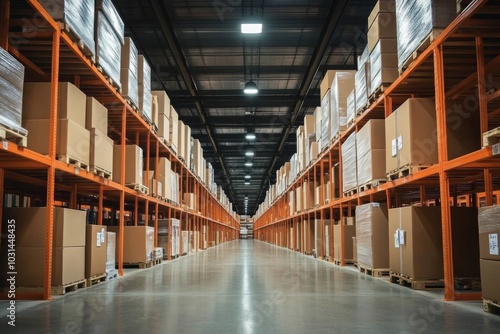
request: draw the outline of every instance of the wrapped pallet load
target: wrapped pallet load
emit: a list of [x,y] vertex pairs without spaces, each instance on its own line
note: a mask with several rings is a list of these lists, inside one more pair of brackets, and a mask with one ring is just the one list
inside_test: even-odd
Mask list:
[[356,101],[356,110],[358,114],[362,113],[368,106],[368,96],[370,89],[371,80],[370,79],[370,59],[368,50],[367,46],[360,57],[358,57],[358,68],[355,77]]
[[456,16],[456,0],[421,0],[417,1],[411,0],[396,0],[397,35],[398,47],[398,66],[401,71],[410,64],[413,59],[413,53],[421,48],[426,47],[432,39],[438,35],[442,29],[446,28],[453,20]]
[[330,137],[332,139],[338,139],[347,127],[347,100],[349,95],[354,88],[355,80],[355,71],[340,71],[336,73],[330,90],[331,94],[331,112],[330,123],[331,121],[330,130],[331,130]]
[[342,190],[344,194],[349,193],[352,191],[357,192],[357,188],[358,184],[357,180],[356,147],[356,133],[352,133],[342,145],[341,147],[342,155]]
[[122,96],[127,99],[132,106],[138,108],[139,104],[138,77],[138,51],[132,39],[127,36],[121,50],[121,74]]

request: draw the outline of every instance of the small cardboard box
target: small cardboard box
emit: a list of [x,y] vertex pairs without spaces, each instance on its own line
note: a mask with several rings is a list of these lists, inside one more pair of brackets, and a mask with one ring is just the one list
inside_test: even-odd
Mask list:
[[85,278],[90,278],[94,276],[106,273],[107,251],[107,227],[100,225],[87,225],[86,230],[85,262]]

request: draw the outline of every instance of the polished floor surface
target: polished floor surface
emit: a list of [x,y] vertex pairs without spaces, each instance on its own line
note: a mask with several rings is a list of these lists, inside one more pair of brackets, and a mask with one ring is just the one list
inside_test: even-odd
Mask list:
[[248,333],[269,334],[311,333],[500,333],[500,316],[484,313],[480,302],[463,302],[445,303],[441,301],[442,293],[417,292],[385,281],[360,274],[353,269],[343,268],[264,243],[250,240],[237,240],[148,269],[129,272],[123,277],[44,302],[17,303],[15,328],[7,325],[6,308],[8,304],[4,301],[0,302],[0,333],[182,333],[231,334]]

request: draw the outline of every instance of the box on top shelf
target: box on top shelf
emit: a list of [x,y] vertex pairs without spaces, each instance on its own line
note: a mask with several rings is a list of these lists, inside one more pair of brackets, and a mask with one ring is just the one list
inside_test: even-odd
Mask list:
[[368,47],[366,47],[361,55],[358,60],[358,70],[355,76],[356,102],[356,108],[358,113],[364,111],[368,105],[368,96],[370,89],[371,82],[370,75],[370,60],[369,56]]
[[317,107],[314,112],[315,124],[315,132],[316,140],[319,144],[321,140],[322,122],[322,111],[321,107]]
[[4,126],[17,132],[23,135],[27,135],[27,131],[22,128],[23,102],[24,66],[20,63],[4,49],[0,48],[0,125]]
[[356,223],[357,259],[359,266],[365,267],[369,269],[389,269],[389,239],[388,212],[387,208],[384,204],[376,203],[368,203],[356,207],[355,215]]
[[398,63],[399,69],[403,69],[407,61],[429,36],[431,34],[435,36],[441,31],[438,29],[444,29],[453,21],[456,16],[456,0],[422,0],[418,1],[408,0],[396,0],[396,7],[397,29],[398,51]]
[[389,86],[399,77],[399,71],[397,67],[397,47],[395,39],[383,39],[378,42],[370,55],[370,75],[371,81],[369,95],[376,93],[382,93],[384,88]]
[[329,90],[332,84],[336,71],[334,70],[328,70],[325,74],[320,84],[320,97],[322,100]]
[[157,98],[158,108],[158,136],[165,139],[166,143],[170,143],[170,135],[169,137],[170,129],[170,121],[171,105],[170,99],[165,91],[152,91],[151,94]]
[[331,131],[330,138],[340,137],[340,135],[347,127],[347,100],[348,96],[354,88],[355,84],[355,71],[338,71],[335,75],[330,91],[331,95],[331,106],[330,127]]
[[54,20],[67,24],[74,35],[84,44],[86,51],[93,55],[95,51],[94,34],[95,9],[93,0],[61,0],[57,1],[51,0],[39,0],[39,2]]
[[186,142],[186,136],[185,131],[186,133],[186,128],[183,121],[179,119],[178,124],[178,139],[177,156],[181,158],[182,160],[186,161],[186,155],[185,157],[187,143]]
[[85,278],[90,278],[94,276],[106,273],[107,253],[107,227],[100,225],[86,225],[86,236],[85,259]]
[[385,156],[385,120],[381,119],[372,119],[365,124],[357,133],[357,143],[356,147],[357,155],[357,168],[358,184],[362,185],[366,183],[381,179],[386,179]]
[[396,23],[396,13],[395,0],[391,1],[382,1],[382,5],[379,0],[379,2],[372,11],[368,19],[368,37],[367,35],[368,42],[367,44],[369,53],[370,51],[371,53],[375,46],[380,39],[389,38],[396,38],[397,34]]
[[368,29],[372,25],[376,18],[380,13],[395,13],[396,11],[396,1],[394,0],[380,0],[376,2],[376,3],[368,18]]
[[149,64],[143,55],[139,55],[138,69],[139,93],[139,113],[147,122],[152,123],[153,118],[152,115],[152,106],[151,83],[151,68]]
[[89,130],[95,128],[107,135],[108,131],[108,112],[107,108],[102,105],[99,101],[92,97],[87,97],[86,108],[86,118],[85,127]]
[[170,108],[170,125],[169,138],[170,142],[168,142],[168,144],[178,155],[179,151],[179,144],[180,146],[179,139],[179,119],[178,114],[172,105]]
[[349,124],[355,120],[356,118],[356,93],[355,89],[353,89],[347,98],[347,124]]
[[321,124],[322,122],[321,131],[321,137],[319,141],[320,143],[320,150],[322,151],[330,145],[331,133],[331,94],[326,94],[321,101],[321,111],[322,109],[321,118]]
[[116,87],[121,88],[120,77],[121,53],[121,49],[123,42],[123,37],[121,38],[116,34],[111,24],[104,14],[98,10],[95,29],[96,55],[96,62],[105,74],[110,77]]
[[[86,127],[86,96],[81,90],[70,82],[59,83],[58,90],[58,106],[57,115],[58,119],[69,119],[75,123],[82,127]],[[24,85],[23,106],[23,120],[39,120],[44,119],[48,120],[50,117],[50,111],[51,83],[26,82]]]
[[192,140],[191,133],[191,128],[186,124],[184,124],[185,129],[184,132],[185,137],[184,142],[185,146],[184,147],[184,156],[186,164],[187,165],[188,169],[191,164],[191,138]]
[[[89,166],[90,154],[90,131],[69,119],[59,119],[57,129],[56,152],[57,158],[69,163],[73,160],[75,160],[83,165]],[[35,119],[33,120],[25,120],[23,124],[30,134],[30,139],[28,142],[28,148],[41,154],[49,155],[49,136],[47,132],[50,123],[50,119]]]
[[[118,12],[113,4],[112,0],[95,0],[95,8],[104,14],[110,23],[113,28],[115,34],[120,40],[123,45],[124,42],[124,31],[125,25]],[[88,1],[90,0],[85,0]]]
[[138,51],[133,41],[130,37],[127,37],[123,46],[121,50],[121,76],[120,74],[122,89],[122,96],[129,100],[134,106],[138,107],[139,105],[138,71]]
[[342,153],[342,178],[343,184],[342,191],[345,192],[349,191],[353,189],[357,189],[358,184],[357,179],[357,172],[356,141],[356,134],[357,133],[353,132],[342,145],[341,149]]
[[[126,145],[125,152],[125,185],[129,184],[133,185],[142,184],[143,180],[143,151],[139,146],[135,145]],[[119,183],[121,178],[121,145],[115,145],[113,152],[113,181]]]

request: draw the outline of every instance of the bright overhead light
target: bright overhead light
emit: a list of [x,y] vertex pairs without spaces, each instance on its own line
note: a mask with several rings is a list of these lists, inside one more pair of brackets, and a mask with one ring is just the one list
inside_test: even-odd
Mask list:
[[249,179],[252,177],[249,175],[245,175],[245,179]]
[[242,23],[241,26],[241,32],[244,34],[258,34],[262,33],[262,24],[260,23]]
[[253,165],[253,163],[251,162],[246,162],[245,165],[247,167],[252,167]]
[[247,156],[254,156],[254,152],[252,151],[248,151],[244,154]]
[[245,182],[245,185],[250,185],[250,182]]
[[258,93],[258,89],[256,84],[252,81],[247,81],[245,85],[244,90],[243,90],[245,94],[252,95],[254,95]]
[[256,139],[256,135],[252,133],[248,133],[245,138],[248,140],[254,140]]

